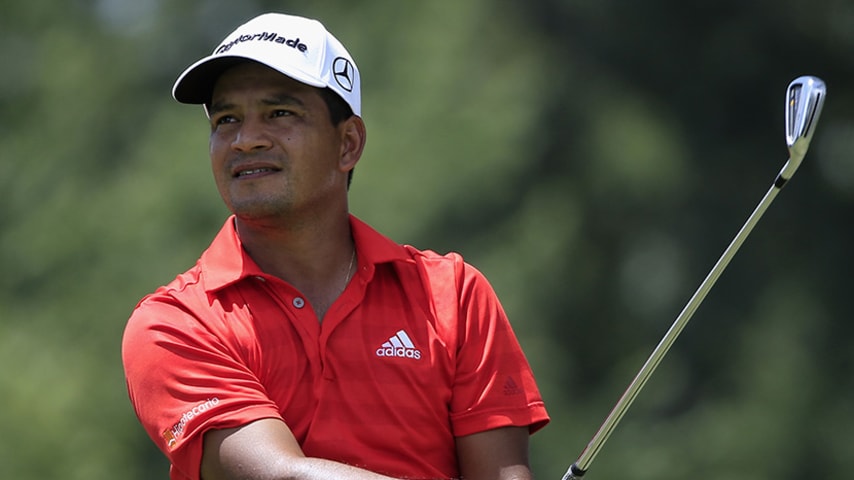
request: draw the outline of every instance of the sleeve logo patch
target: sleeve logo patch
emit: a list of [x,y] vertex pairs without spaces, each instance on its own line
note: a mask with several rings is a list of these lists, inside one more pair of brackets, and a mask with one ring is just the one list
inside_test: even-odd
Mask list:
[[177,444],[178,440],[182,435],[187,424],[194,418],[205,412],[214,408],[221,402],[217,396],[202,403],[183,413],[179,421],[169,428],[161,433],[161,436],[164,440],[168,449],[173,449]]

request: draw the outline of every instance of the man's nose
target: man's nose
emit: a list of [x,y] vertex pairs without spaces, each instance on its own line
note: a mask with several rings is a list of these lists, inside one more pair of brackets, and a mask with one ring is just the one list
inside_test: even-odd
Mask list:
[[232,144],[232,148],[241,152],[248,152],[267,149],[273,145],[268,132],[264,129],[263,122],[256,120],[244,119],[236,136]]

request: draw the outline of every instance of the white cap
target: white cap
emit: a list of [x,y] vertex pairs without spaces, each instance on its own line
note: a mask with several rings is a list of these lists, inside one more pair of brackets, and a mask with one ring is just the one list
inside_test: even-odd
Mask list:
[[356,115],[361,116],[360,75],[353,59],[341,43],[318,21],[301,17],[274,13],[268,13],[256,17],[242,25],[224,39],[222,43],[211,54],[188,67],[179,77],[173,87],[173,97],[179,102],[191,104],[204,104],[209,102],[215,81],[226,69],[242,60],[249,59],[270,67],[302,83],[320,88],[330,88],[345,100]]

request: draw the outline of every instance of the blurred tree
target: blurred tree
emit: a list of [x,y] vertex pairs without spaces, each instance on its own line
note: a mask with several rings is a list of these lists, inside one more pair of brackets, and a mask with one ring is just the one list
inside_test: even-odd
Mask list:
[[[334,6],[306,1],[288,3],[288,11],[321,18],[349,46],[361,69],[369,142],[352,188],[353,211],[401,242],[441,251],[458,250],[492,279],[540,378],[554,423],[533,437],[532,460],[540,478],[558,478],[569,466],[785,161],[782,102],[786,84],[798,74],[813,73],[827,80],[830,97],[806,163],[746,243],[600,456],[589,478],[683,479],[717,476],[723,467],[730,479],[800,478],[803,464],[817,477],[841,478],[853,467],[846,446],[853,415],[846,406],[854,390],[847,374],[853,362],[846,305],[852,231],[845,221],[854,199],[854,168],[849,167],[854,125],[845,114],[852,106],[854,4],[840,0],[811,2],[651,1],[409,2],[375,0]],[[207,127],[199,109],[175,104],[168,95],[174,77],[241,21],[283,5],[275,1],[93,0],[52,4],[21,2],[4,5],[0,17],[0,268],[0,389],[1,407],[0,478],[138,479],[166,478],[167,464],[139,427],[126,399],[118,347],[125,320],[138,299],[191,265],[226,218],[207,168]]]

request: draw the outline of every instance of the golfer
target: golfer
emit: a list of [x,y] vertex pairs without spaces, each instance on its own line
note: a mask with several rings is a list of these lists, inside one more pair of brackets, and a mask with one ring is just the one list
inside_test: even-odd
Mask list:
[[528,437],[550,421],[531,370],[501,306],[485,277],[456,254],[441,255],[393,242],[348,212],[348,188],[366,141],[366,129],[361,115],[359,70],[347,50],[316,20],[280,14],[264,14],[245,23],[179,76],[172,93],[179,102],[203,105],[210,124],[210,155],[214,181],[231,214],[195,266],[139,302],[125,327],[122,354],[130,400],[145,430],[170,461],[171,479],[409,479],[530,480]]

